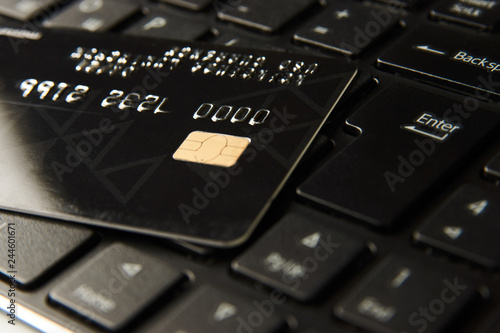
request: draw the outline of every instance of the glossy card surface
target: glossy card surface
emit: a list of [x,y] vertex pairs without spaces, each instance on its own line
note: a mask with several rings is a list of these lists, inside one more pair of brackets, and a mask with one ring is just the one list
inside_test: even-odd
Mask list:
[[156,41],[123,36],[53,32],[30,32],[0,27],[0,208],[51,217],[67,221],[91,224],[222,247],[240,244],[247,238],[274,199],[357,72],[342,59],[328,59],[282,53],[207,46],[203,44],[174,41]]

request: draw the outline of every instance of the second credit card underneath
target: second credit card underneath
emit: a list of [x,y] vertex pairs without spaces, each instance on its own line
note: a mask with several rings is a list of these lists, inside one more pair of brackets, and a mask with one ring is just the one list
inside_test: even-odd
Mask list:
[[264,51],[218,48],[200,43],[158,41],[111,35],[54,32],[30,33],[3,28],[0,39],[0,207],[4,209],[189,241],[215,246],[233,246],[245,241],[274,199],[357,72],[344,61]]

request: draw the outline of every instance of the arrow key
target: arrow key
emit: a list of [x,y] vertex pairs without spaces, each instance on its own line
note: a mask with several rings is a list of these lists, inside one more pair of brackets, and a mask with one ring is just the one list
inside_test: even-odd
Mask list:
[[484,189],[480,187],[471,185],[465,185],[460,188],[415,232],[414,237],[420,243],[429,245],[484,266],[491,268],[500,268],[500,249],[497,244],[500,238],[500,226],[497,221],[500,214],[500,196],[497,192]]
[[[204,286],[185,299],[175,309],[169,309],[159,315],[161,319],[142,331],[147,333],[156,332],[192,333],[201,332],[207,333],[236,332],[273,333],[283,328],[285,322],[274,313],[275,304],[281,304],[285,300],[283,295],[277,292],[271,293],[269,299],[259,300],[253,300],[242,298],[218,289],[212,286]],[[256,313],[258,314],[256,322]]]

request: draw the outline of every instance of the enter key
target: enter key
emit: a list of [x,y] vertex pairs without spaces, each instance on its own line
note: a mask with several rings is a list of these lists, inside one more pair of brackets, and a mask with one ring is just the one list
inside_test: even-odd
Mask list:
[[449,177],[455,169],[461,166],[461,162],[475,153],[481,141],[498,125],[500,118],[498,114],[491,111],[480,109],[478,101],[471,97],[460,100],[402,85],[391,85],[383,90],[369,102],[364,105],[348,119],[347,123],[359,129],[362,133],[352,144],[334,157],[300,186],[298,190],[299,195],[319,204],[379,227],[389,227],[399,221],[406,210],[427,190],[434,184]]

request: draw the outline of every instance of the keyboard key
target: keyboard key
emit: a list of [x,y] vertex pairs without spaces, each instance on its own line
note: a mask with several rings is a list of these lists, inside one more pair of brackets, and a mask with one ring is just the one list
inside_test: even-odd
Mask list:
[[0,14],[19,20],[26,21],[31,19],[42,12],[49,7],[57,4],[60,0],[24,0],[20,1],[16,0],[2,0],[0,3]]
[[219,36],[214,40],[214,43],[231,47],[242,47],[258,49],[265,50],[270,50],[275,51],[286,52],[286,49],[281,46],[274,44],[273,41],[268,39],[267,36],[258,36],[264,38],[255,38],[255,36],[250,37],[244,36],[240,34],[234,33],[228,33],[226,32]]
[[309,178],[299,189],[299,194],[319,204],[379,227],[388,227],[395,223],[408,207],[437,181],[445,180],[450,173],[473,149],[487,133],[499,123],[499,118],[495,113],[479,109],[472,109],[458,101],[450,98],[401,85],[391,85],[349,117],[347,122],[361,129],[363,133],[354,142]]
[[[30,287],[41,282],[42,278],[53,272],[62,265],[68,264],[70,260],[74,260],[77,251],[82,251],[92,240],[94,233],[89,229],[75,225],[64,224],[30,217],[7,213],[0,213],[0,242],[5,245],[0,248],[0,256],[6,260],[0,260],[0,272],[6,276],[15,275],[16,282],[23,287]],[[7,244],[14,244],[12,248],[8,248]]]
[[395,10],[390,10],[386,8],[377,10],[372,7],[366,6],[353,2],[335,4],[331,6],[319,16],[306,25],[294,35],[294,40],[299,42],[352,56],[358,56],[364,50],[370,46],[399,21]]
[[232,266],[233,270],[283,292],[301,301],[307,301],[318,295],[324,290],[331,281],[342,273],[367,250],[363,242],[338,232],[323,224],[317,223],[306,216],[293,213],[284,217],[278,225],[269,232],[254,245],[233,262]]
[[275,307],[285,301],[283,294],[276,292],[271,294],[269,298],[261,301],[248,299],[225,292],[211,286],[205,286],[184,300],[180,305],[166,313],[161,321],[143,332],[199,333],[243,332],[262,333],[275,333],[284,326],[284,321],[274,313]]
[[499,333],[500,331],[500,304],[498,305],[486,319],[484,325],[481,325],[481,329],[477,332],[484,333]]
[[159,296],[175,287],[184,278],[181,273],[164,262],[150,255],[141,252],[129,246],[119,243],[114,243],[101,252],[50,291],[50,298],[56,302],[110,330],[118,330],[142,311]]
[[459,89],[474,94],[480,98],[500,98],[499,82],[500,78],[500,49],[491,46],[498,44],[500,40],[498,36],[488,35],[479,35],[461,30],[453,30],[438,26],[427,25],[418,28],[407,35],[402,41],[395,45],[378,59],[378,66],[383,69],[403,74],[455,89]]
[[435,9],[431,10],[430,15],[433,19],[455,22],[483,30],[491,30],[499,20],[500,14],[500,7],[497,1],[491,0],[447,0],[438,4]]
[[51,28],[63,28],[82,29],[92,31],[106,31],[112,28],[122,21],[135,13],[139,10],[139,6],[115,0],[81,0],[72,4],[55,16],[44,22],[44,26]]
[[249,28],[260,30],[267,33],[271,33],[276,31],[289,21],[318,1],[314,0],[275,0],[271,1],[251,0],[245,0],[239,5],[231,7],[230,3],[226,4],[217,10],[219,19],[239,24]]
[[495,178],[496,179],[500,179],[500,152],[495,156],[488,162],[484,168],[484,172],[487,177]]
[[184,18],[178,17],[157,11],[155,11],[154,15],[149,15],[140,20],[125,31],[128,34],[148,37],[185,40],[194,40],[199,38],[209,32],[209,27],[205,24],[187,20]]
[[415,7],[421,5],[427,1],[425,0],[376,0],[378,1],[388,5],[392,7],[396,7],[409,8]]
[[416,261],[399,258],[386,258],[357,285],[335,308],[335,313],[339,317],[372,333],[416,332],[436,333],[443,332],[445,327],[449,326],[464,308],[472,303],[478,294],[473,284],[465,279],[452,273],[443,272],[436,268],[423,265]]
[[496,333],[500,332],[500,313],[496,315],[498,316],[496,322],[492,324],[492,326],[484,333]]
[[160,0],[160,1],[171,4],[186,8],[191,10],[198,11],[205,9],[208,5],[212,3],[213,0]]
[[491,268],[500,268],[500,248],[497,243],[500,238],[500,226],[497,221],[500,214],[500,193],[471,185],[465,185],[456,191],[451,198],[438,209],[434,215],[429,218],[425,224],[416,231],[415,238],[418,242],[429,245],[484,266]]

